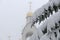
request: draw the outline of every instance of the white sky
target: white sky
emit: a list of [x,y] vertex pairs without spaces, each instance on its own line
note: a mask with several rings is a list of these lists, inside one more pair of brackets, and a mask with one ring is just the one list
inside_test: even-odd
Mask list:
[[49,1],[47,0],[0,0],[0,40],[8,40],[8,35],[11,35],[11,40],[20,40],[18,39],[22,36],[21,35],[22,30],[26,23],[26,19],[25,18],[27,13],[29,9],[29,1],[32,1],[32,8],[33,12],[39,8],[43,5]]

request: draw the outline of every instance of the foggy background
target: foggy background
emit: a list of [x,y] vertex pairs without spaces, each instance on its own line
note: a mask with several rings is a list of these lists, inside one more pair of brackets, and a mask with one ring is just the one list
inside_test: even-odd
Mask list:
[[8,36],[10,35],[11,36],[11,40],[19,40],[21,38],[21,34],[22,30],[26,24],[26,15],[29,10],[29,2],[31,1],[32,3],[32,11],[34,12],[35,11],[43,5],[49,1],[49,0],[0,0],[0,40],[8,40]]

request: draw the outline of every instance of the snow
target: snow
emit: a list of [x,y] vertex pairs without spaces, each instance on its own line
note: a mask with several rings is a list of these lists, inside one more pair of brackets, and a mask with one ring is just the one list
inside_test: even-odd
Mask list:
[[[36,30],[30,40],[39,40],[38,38],[38,35],[41,39],[40,40],[51,40],[49,38],[49,35],[47,35],[48,33],[48,31],[45,35],[42,33],[42,29],[43,31],[47,25],[47,30],[52,31],[51,28],[53,27],[54,28],[55,23],[57,23],[60,19],[60,10],[52,15],[41,24],[43,25],[39,25],[41,26],[37,29],[37,32]],[[54,33],[52,33],[51,36],[52,40],[56,40],[55,35],[54,37]],[[58,32],[57,31],[57,33],[58,33]],[[59,37],[59,36],[58,35],[58,37]]]
[[[60,10],[58,8],[58,12],[55,13],[53,10],[53,15],[49,15],[51,16],[49,17],[43,21],[41,25],[38,25],[41,27],[38,27],[36,31],[34,33],[30,38],[29,40],[51,40],[52,39],[53,40],[58,40],[60,37],[60,33],[58,32],[59,30],[58,29],[53,31],[52,32],[51,28],[55,28],[55,23],[59,23],[57,22],[60,21]],[[50,1],[46,4],[42,6],[42,7],[35,11],[35,13],[33,15],[33,19],[31,20],[35,21],[37,17],[45,13],[42,12],[44,12],[44,8],[47,10],[49,6],[53,7],[53,3],[55,3],[55,5],[58,5],[60,1],[60,0],[48,0]],[[47,26],[47,33],[45,34],[43,34],[42,30],[44,30]],[[56,32],[58,34],[56,39],[56,36],[55,38],[54,32]],[[51,37],[51,39],[49,38]],[[37,22],[37,24],[38,24],[38,23]]]
[[50,0],[50,2],[55,3],[57,6],[59,4],[60,0]]
[[46,33],[44,36],[42,36],[40,40],[50,40],[48,36],[47,35]]
[[40,8],[34,12],[33,16],[33,20],[34,20],[39,16],[45,13],[42,12],[44,12],[44,8],[47,9],[48,9],[49,3],[48,1],[48,3],[44,5]]
[[44,5],[40,8],[35,11],[33,15],[33,20],[36,20],[37,17],[45,13],[43,13],[44,11],[45,8],[47,10],[49,6],[53,7],[53,3],[56,5],[58,5],[60,1],[60,0],[49,0],[49,2]]

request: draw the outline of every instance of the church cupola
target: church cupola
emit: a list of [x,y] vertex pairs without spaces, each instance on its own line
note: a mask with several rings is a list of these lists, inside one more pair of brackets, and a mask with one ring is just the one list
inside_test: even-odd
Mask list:
[[27,18],[26,16],[27,22],[27,23],[31,22],[33,13],[32,14],[31,6],[32,2],[28,3],[30,4],[28,13],[27,14]]
[[27,13],[27,17],[30,16],[31,18],[32,14],[32,11],[30,11]]

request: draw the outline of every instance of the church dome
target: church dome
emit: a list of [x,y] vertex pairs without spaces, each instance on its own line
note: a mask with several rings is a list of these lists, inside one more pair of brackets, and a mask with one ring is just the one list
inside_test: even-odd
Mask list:
[[31,11],[27,13],[27,16],[32,16],[33,15]]
[[31,7],[32,2],[28,3],[30,4],[29,9],[29,13],[28,11],[27,16],[32,16],[32,12]]

